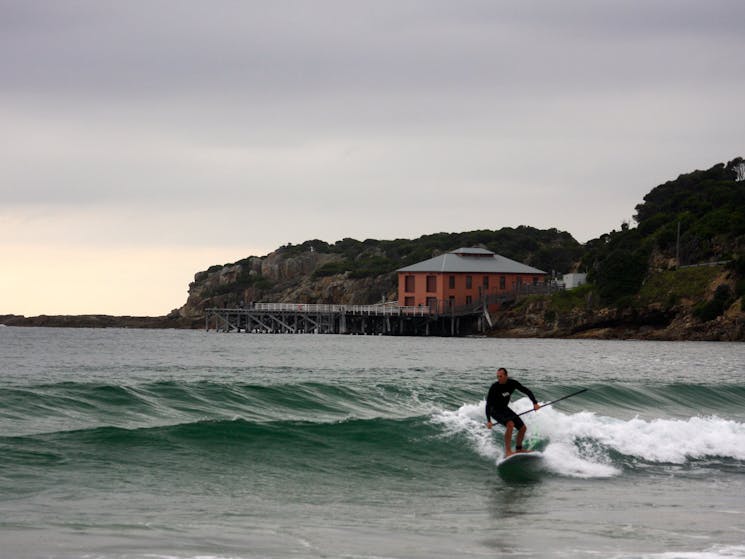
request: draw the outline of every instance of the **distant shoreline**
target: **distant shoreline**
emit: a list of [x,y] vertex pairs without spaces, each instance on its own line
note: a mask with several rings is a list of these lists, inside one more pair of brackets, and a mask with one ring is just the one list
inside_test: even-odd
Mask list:
[[30,317],[10,314],[12,315],[0,315],[0,324],[7,326],[30,327],[58,327],[81,328],[134,328],[157,329],[192,329],[203,326],[203,321],[194,321],[171,315],[157,316],[153,317],[147,316],[119,316],[100,314],[70,315],[42,315]]

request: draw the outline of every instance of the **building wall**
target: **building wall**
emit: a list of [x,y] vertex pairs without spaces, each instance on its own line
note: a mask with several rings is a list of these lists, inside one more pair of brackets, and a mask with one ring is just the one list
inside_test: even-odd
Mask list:
[[570,274],[564,274],[563,279],[564,285],[566,289],[572,289],[586,283],[587,273],[572,273]]
[[[398,300],[400,306],[430,306],[436,302],[440,311],[445,310],[450,302],[457,307],[477,302],[485,295],[497,295],[514,291],[520,282],[524,285],[531,285],[535,283],[543,283],[545,279],[545,274],[442,273],[408,272],[398,272]],[[490,305],[490,311],[496,310],[499,305]],[[485,286],[485,277],[489,284]]]

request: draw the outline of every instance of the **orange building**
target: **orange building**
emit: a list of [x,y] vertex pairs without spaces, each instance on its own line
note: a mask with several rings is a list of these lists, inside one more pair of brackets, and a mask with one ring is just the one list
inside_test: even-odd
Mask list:
[[454,251],[397,270],[398,278],[398,300],[400,306],[426,306],[437,312],[445,312],[462,307],[474,305],[486,300],[490,311],[496,310],[499,305],[498,301],[506,295],[519,290],[522,286],[544,284],[549,276],[543,271],[512,260],[481,248],[461,248]]

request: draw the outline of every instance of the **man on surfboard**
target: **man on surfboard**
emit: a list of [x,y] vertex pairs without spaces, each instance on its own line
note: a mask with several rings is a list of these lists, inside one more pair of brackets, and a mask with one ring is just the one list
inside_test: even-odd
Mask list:
[[493,426],[492,418],[506,427],[504,438],[505,444],[505,457],[512,455],[511,445],[513,428],[517,427],[518,431],[515,452],[523,452],[522,444],[526,431],[526,426],[517,414],[508,406],[512,393],[517,390],[526,395],[532,402],[536,411],[541,407],[531,391],[516,380],[509,378],[506,368],[499,368],[497,372],[497,382],[493,383],[489,390],[486,401],[486,408],[487,426],[490,430]]

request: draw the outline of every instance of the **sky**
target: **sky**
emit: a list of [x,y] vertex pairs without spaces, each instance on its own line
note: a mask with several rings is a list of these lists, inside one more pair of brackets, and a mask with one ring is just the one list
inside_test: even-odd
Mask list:
[[77,314],[162,315],[184,304],[195,272],[309,240],[416,238],[424,234],[526,226],[564,230],[583,243],[632,221],[635,207],[652,188],[687,172],[745,155],[745,3],[741,0],[541,0],[513,2],[494,0],[271,0],[132,0],[0,0],[0,314]]

